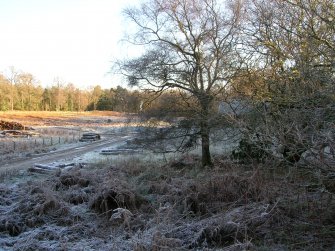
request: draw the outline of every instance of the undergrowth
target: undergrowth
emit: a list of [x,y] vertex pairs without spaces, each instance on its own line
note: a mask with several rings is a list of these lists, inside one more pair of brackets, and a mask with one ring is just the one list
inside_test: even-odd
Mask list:
[[91,165],[84,168],[76,167],[70,170],[62,170],[49,175],[38,174],[11,186],[0,185],[0,249],[7,250],[192,250],[333,250],[335,235],[335,209],[334,190],[323,180],[318,179],[315,174],[297,169],[288,171],[283,167],[272,168],[270,163],[239,164],[223,157],[216,157],[213,169],[202,169],[196,156],[187,155],[179,159],[160,164],[156,162],[145,162],[138,158],[131,158],[106,165]]

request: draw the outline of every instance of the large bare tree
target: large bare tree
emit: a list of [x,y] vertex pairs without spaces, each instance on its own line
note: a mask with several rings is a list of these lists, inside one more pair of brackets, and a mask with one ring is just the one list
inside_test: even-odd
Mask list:
[[242,1],[236,1],[228,5],[225,1],[209,0],[148,0],[139,7],[129,8],[123,11],[130,22],[130,30],[135,31],[127,37],[128,41],[142,47],[138,50],[143,52],[139,57],[128,59],[118,63],[123,74],[128,77],[129,84],[152,90],[159,93],[171,89],[178,89],[182,95],[188,95],[196,101],[195,114],[197,124],[202,143],[202,166],[212,166],[212,161],[210,151],[210,130],[211,126],[210,119],[215,97],[224,92],[240,63],[236,53],[238,34],[242,5]]

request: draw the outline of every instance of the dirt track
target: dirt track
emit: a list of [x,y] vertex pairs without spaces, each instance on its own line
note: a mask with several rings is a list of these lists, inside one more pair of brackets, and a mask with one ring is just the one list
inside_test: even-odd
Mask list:
[[41,154],[31,156],[24,159],[7,161],[1,165],[2,167],[10,170],[10,172],[14,172],[20,170],[25,170],[37,163],[42,164],[46,164],[54,162],[58,162],[62,160],[70,161],[75,158],[86,153],[99,150],[103,148],[110,147],[114,145],[118,145],[124,142],[126,138],[132,137],[130,136],[119,136],[112,139],[108,138],[93,142],[88,143],[84,143],[81,145],[52,152]]

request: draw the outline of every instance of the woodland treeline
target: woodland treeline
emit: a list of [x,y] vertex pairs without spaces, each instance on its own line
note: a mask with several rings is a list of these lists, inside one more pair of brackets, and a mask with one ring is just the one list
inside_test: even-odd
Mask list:
[[140,111],[141,97],[142,94],[138,91],[134,91],[128,90],[119,86],[115,88],[107,89],[102,89],[101,86],[97,85],[86,90],[81,89],[70,83],[65,84],[56,78],[52,86],[43,88],[35,77],[30,73],[21,72],[19,73],[12,70],[10,77],[0,73],[0,111],[16,110],[27,111],[74,111],[97,110],[108,110],[122,112],[130,112],[132,113]]

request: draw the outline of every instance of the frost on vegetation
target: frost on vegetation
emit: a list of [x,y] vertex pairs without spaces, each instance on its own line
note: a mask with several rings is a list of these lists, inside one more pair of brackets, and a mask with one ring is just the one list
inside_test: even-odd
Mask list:
[[[304,207],[303,200],[297,209],[288,201],[283,199],[282,187],[267,178],[258,170],[243,170],[230,162],[218,161],[215,170],[196,170],[197,166],[191,155],[162,165],[152,164],[136,161],[111,163],[104,167],[91,165],[81,168],[77,167],[45,176],[35,174],[33,179],[26,179],[11,186],[0,185],[0,249],[7,250],[148,250],[240,250],[257,249],[259,243],[269,243],[275,247],[276,241],[280,243],[282,236],[276,237],[276,233],[286,230],[283,226],[295,227],[291,223],[301,215],[300,207]],[[326,225],[332,221],[330,208],[322,214]],[[323,197],[323,203],[330,200],[330,197]]]

